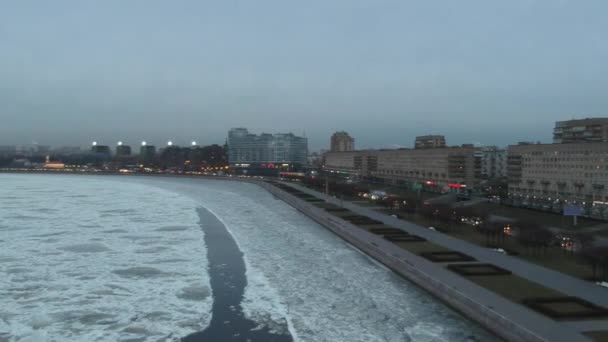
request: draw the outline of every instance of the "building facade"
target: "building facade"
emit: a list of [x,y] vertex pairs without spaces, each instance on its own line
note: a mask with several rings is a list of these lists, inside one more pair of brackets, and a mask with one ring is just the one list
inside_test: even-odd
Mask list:
[[486,146],[482,147],[477,147],[475,154],[479,164],[481,178],[490,180],[503,178],[507,176],[507,153],[506,149],[502,149],[495,146]]
[[126,157],[130,156],[132,151],[130,146],[119,143],[116,147],[116,157]]
[[554,143],[573,143],[596,142],[608,142],[608,118],[588,118],[584,119],[580,119],[556,122],[553,134],[553,139]]
[[545,144],[526,144],[509,146],[507,161],[508,165],[507,172],[509,187],[509,200],[513,205],[553,211],[561,214],[564,205],[575,205],[584,207],[586,216],[608,219],[608,142],[597,143]]
[[415,140],[415,149],[420,149],[441,148],[446,147],[446,138],[442,135],[426,135],[424,136],[417,136]]
[[274,169],[287,170],[291,171],[300,169],[306,166],[308,162],[308,142],[306,137],[299,137],[291,133],[283,134],[269,134],[265,133],[258,135],[249,133],[247,129],[243,128],[234,128],[229,131],[228,136],[228,157],[229,163],[236,173],[241,173],[267,175],[274,174]]
[[410,186],[421,186],[426,190],[438,192],[459,191],[471,190],[475,188],[479,180],[479,175],[475,160],[475,149],[471,147],[445,147],[447,148],[425,149],[369,150],[346,152],[329,152],[325,154],[324,170],[330,172],[344,172],[366,179],[375,180],[390,184]]
[[91,151],[93,154],[97,154],[107,156],[109,157],[111,155],[111,151],[108,145],[99,145],[95,144],[91,147]]
[[156,162],[156,147],[152,145],[148,145],[144,142],[141,147],[140,150],[139,157],[139,161],[142,165],[147,166],[151,166],[155,164]]
[[331,141],[330,152],[341,152],[354,151],[355,148],[354,143],[354,139],[348,133],[344,131],[336,132],[331,136]]

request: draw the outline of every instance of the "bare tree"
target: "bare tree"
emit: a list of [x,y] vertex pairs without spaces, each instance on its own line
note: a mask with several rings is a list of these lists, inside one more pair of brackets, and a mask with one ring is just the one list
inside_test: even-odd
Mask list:
[[580,251],[580,254],[585,261],[591,265],[593,274],[593,280],[608,280],[608,246],[601,246],[599,247],[589,247]]
[[544,252],[553,238],[553,234],[547,229],[537,222],[528,220],[521,220],[516,222],[515,226],[517,227],[517,239],[526,249],[530,249],[534,253],[537,251],[542,248]]
[[498,221],[486,220],[480,225],[480,230],[486,237],[486,245],[497,244],[504,244],[504,236],[505,238],[504,229],[504,225]]

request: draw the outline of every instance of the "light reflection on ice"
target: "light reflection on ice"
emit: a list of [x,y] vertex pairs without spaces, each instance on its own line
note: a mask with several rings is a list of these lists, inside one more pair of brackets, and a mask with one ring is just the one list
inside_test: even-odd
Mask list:
[[189,198],[157,188],[136,184],[126,184],[102,177],[88,177],[29,175],[0,175],[0,275],[0,341],[117,341],[131,339],[146,341],[172,341],[204,328],[209,324],[212,299],[210,293],[204,237],[199,225],[195,202]]
[[347,245],[340,239],[286,204],[255,185],[244,183],[204,180],[142,180],[182,191],[199,200],[227,226],[244,253],[247,266],[247,285],[243,306],[246,315],[260,323],[277,327],[276,322],[287,324],[296,340],[305,341],[425,341],[491,341],[496,339],[473,323],[465,319],[412,284],[403,280]]

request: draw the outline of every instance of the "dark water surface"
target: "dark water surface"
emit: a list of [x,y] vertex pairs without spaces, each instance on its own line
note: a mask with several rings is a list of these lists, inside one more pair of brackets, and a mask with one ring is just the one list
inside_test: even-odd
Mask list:
[[259,328],[256,323],[246,318],[242,312],[241,303],[247,282],[245,274],[246,269],[242,253],[231,235],[220,221],[210,212],[202,207],[198,211],[201,226],[205,234],[205,241],[207,245],[210,279],[214,300],[212,310],[212,318],[209,326],[205,330],[188,336],[181,340],[185,342],[222,341],[281,342],[289,342],[294,341],[290,335],[272,333],[266,328]]

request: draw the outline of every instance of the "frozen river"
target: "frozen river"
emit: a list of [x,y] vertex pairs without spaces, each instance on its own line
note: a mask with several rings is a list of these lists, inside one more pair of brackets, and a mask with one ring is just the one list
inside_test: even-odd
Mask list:
[[204,328],[209,323],[212,300],[207,272],[206,252],[194,200],[160,188],[114,181],[108,177],[94,177],[51,175],[2,175],[0,179],[0,314],[0,340],[29,341],[64,341],[175,340],[184,335]]
[[[486,341],[495,339],[475,324],[467,320],[426,293],[360,253],[322,227],[257,186],[246,183],[185,178],[40,175],[0,175],[0,299],[0,340],[19,341],[171,341],[187,336],[193,341],[219,326],[211,320],[232,310],[243,316],[242,328],[253,322],[253,329],[296,341]],[[239,257],[228,259],[243,265],[244,279],[227,285],[215,281],[223,266],[229,276],[232,269],[215,258],[206,233],[211,225],[233,239],[233,246],[215,250],[234,250]],[[242,333],[235,332],[230,339],[244,341]],[[227,295],[232,290],[242,294],[242,299]]]

